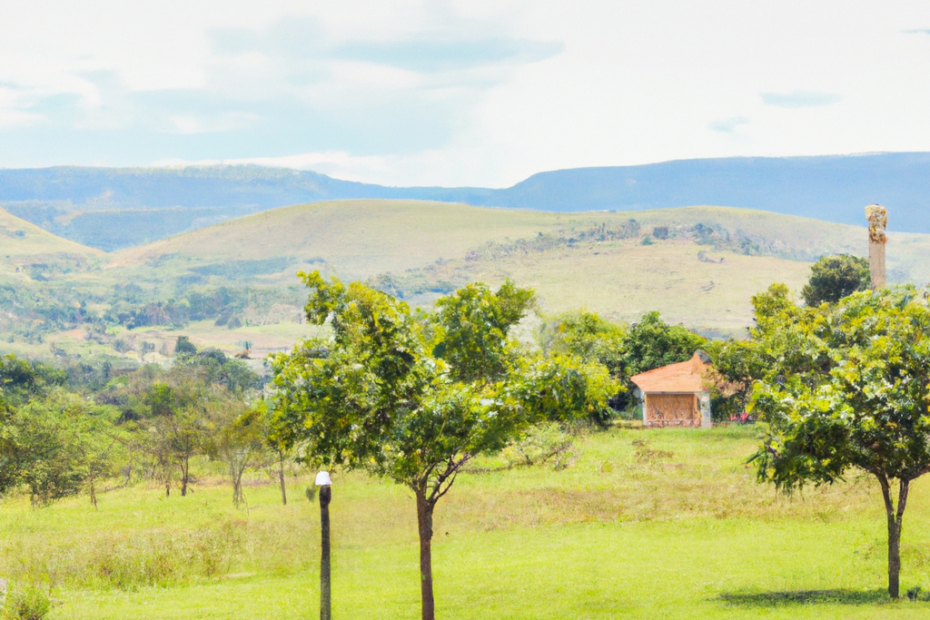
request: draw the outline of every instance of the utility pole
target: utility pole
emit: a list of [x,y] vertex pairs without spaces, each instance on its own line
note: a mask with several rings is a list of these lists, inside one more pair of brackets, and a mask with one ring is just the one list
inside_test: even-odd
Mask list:
[[330,528],[329,505],[332,497],[331,480],[328,472],[322,471],[317,474],[315,484],[320,487],[319,498],[321,513],[321,583],[320,594],[321,598],[320,611],[320,620],[331,620],[331,573],[330,550]]
[[871,280],[871,287],[873,291],[886,287],[885,248],[887,241],[886,231],[887,223],[887,210],[882,205],[872,204],[865,207],[865,214],[868,219],[869,243],[869,260]]

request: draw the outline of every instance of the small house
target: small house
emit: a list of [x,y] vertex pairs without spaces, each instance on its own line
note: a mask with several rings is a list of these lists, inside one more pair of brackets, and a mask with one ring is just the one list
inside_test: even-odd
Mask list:
[[702,427],[707,428],[711,426],[710,394],[704,384],[703,374],[710,368],[710,358],[703,352],[698,350],[690,360],[665,366],[633,376],[631,380],[638,388],[642,395],[643,413],[643,423],[645,427]]

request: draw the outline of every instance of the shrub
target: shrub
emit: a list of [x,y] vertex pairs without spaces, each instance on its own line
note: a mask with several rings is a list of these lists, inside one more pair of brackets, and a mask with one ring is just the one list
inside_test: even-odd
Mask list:
[[22,585],[10,588],[3,602],[3,606],[0,612],[0,620],[41,620],[50,612],[51,604],[48,594],[40,588],[29,585]]

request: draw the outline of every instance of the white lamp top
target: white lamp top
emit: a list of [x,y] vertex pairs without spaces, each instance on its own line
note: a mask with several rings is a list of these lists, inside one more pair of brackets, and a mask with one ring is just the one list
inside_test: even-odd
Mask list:
[[321,471],[316,475],[315,484],[317,486],[331,486],[332,484],[330,477],[329,472],[325,471]]

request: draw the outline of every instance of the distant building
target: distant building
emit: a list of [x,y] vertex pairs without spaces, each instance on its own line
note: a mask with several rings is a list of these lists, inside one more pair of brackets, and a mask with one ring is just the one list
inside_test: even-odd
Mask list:
[[636,375],[630,378],[642,394],[643,410],[643,423],[645,427],[711,427],[710,395],[704,385],[703,376],[706,370],[710,368],[709,359],[705,353],[699,351],[688,361],[669,365]]

